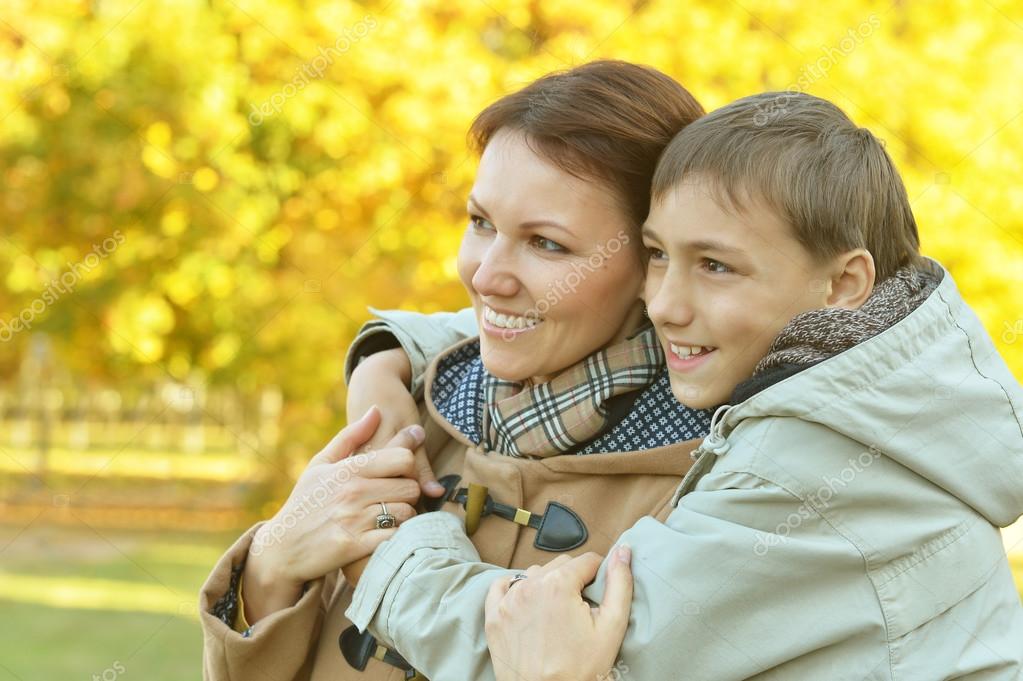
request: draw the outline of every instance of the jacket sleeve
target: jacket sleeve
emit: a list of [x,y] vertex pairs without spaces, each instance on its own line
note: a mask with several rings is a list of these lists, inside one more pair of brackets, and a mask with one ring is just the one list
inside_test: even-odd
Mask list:
[[410,664],[432,681],[473,679],[481,681],[491,681],[495,678],[484,632],[484,602],[491,583],[500,576],[515,572],[481,562],[476,549],[465,535],[461,521],[454,515],[442,511],[422,514],[402,523],[394,537],[377,547],[359,582],[346,616],[362,630],[368,629],[380,641],[399,652]]
[[243,564],[258,524],[243,535],[217,563],[200,592],[199,612],[203,635],[203,677],[205,681],[234,681],[238,679],[271,679],[275,681],[306,681],[311,673],[312,655],[320,634],[324,613],[323,599],[333,591],[329,582],[337,580],[334,576],[310,582],[300,599],[295,605],[276,612],[260,620],[244,634],[234,630],[213,614],[213,605],[224,596],[230,587],[232,568]]
[[399,347],[403,348],[410,359],[412,370],[412,394],[417,397],[421,394],[424,375],[429,362],[444,349],[460,341],[479,334],[473,308],[466,308],[455,313],[441,312],[430,314],[392,310],[384,311],[368,308],[379,318],[368,322],[363,326],[350,346],[345,361],[345,381],[349,382],[352,372],[362,358],[383,350]]
[[[744,679],[856,636],[871,641],[875,653],[884,628],[874,592],[864,574],[864,558],[811,508],[780,486],[748,474],[710,472],[681,501],[664,523],[644,517],[618,539],[633,550],[634,601],[617,671],[633,681],[672,678],[724,681]],[[432,681],[493,677],[483,626],[483,608],[489,583],[510,571],[483,564],[462,531],[457,517],[431,519],[430,531],[413,538],[396,533],[389,551],[377,551],[387,564],[372,581],[360,583],[348,617],[396,649]],[[594,603],[603,598],[605,565],[601,566],[597,579],[584,593]]]

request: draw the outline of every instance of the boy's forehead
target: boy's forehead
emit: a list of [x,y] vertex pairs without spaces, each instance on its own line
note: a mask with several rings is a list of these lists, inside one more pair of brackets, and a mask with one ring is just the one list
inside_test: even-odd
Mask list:
[[762,199],[747,192],[738,191],[733,193],[739,200],[732,200],[727,191],[707,180],[684,181],[652,201],[650,213],[644,231],[667,242],[679,242],[682,246],[695,242],[698,246],[711,239],[719,245],[729,243],[736,248],[742,248],[788,236],[793,236],[793,231],[775,209]]

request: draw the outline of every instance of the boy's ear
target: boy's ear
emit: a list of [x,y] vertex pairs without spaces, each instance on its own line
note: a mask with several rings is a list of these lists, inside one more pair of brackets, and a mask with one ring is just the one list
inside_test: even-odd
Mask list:
[[852,309],[857,309],[863,305],[872,293],[874,287],[876,274],[873,258],[866,249],[858,248],[839,255],[834,259],[826,307]]

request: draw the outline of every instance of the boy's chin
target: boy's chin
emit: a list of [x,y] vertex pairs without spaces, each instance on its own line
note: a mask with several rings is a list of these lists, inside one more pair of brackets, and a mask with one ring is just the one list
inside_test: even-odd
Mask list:
[[727,401],[729,395],[717,395],[714,389],[689,382],[683,383],[674,376],[671,376],[671,388],[675,399],[685,406],[694,409],[708,409],[719,405]]

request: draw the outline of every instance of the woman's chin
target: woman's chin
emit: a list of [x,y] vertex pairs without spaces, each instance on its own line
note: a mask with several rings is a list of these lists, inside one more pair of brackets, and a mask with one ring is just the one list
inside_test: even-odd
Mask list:
[[532,367],[528,365],[529,358],[523,353],[498,347],[488,347],[484,341],[481,345],[481,356],[484,366],[488,373],[502,380],[514,382],[521,382],[532,376],[536,375],[536,370],[540,367]]

